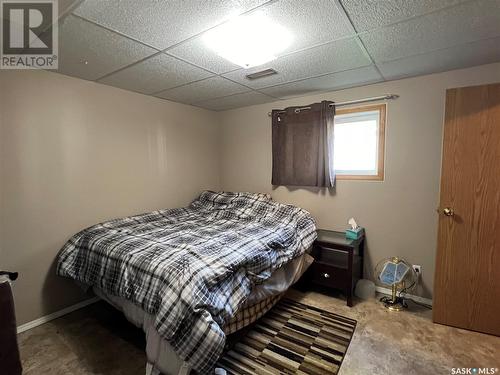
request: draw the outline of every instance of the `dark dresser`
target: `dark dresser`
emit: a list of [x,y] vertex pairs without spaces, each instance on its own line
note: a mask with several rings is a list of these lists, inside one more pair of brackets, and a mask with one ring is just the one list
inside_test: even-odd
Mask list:
[[363,277],[363,258],[365,237],[356,240],[346,239],[345,233],[320,229],[317,232],[318,236],[313,246],[311,255],[314,257],[314,262],[309,269],[307,279],[309,283],[342,291],[346,297],[348,306],[352,306],[353,291],[357,281]]

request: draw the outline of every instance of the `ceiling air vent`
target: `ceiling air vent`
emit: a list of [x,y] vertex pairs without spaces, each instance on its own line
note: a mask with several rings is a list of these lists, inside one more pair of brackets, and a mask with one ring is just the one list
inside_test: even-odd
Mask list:
[[260,71],[246,75],[246,78],[250,80],[253,80],[277,74],[277,73],[278,72],[273,69],[267,69]]

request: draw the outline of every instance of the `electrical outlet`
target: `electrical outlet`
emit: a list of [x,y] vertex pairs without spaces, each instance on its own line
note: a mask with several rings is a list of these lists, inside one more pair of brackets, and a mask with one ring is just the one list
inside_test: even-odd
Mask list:
[[417,273],[417,275],[421,276],[421,271],[422,273],[421,266],[419,265],[414,265],[412,266],[413,270]]

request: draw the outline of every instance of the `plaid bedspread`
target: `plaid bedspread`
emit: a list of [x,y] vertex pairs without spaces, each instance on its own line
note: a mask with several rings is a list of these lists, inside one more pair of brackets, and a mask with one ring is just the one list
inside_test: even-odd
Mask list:
[[222,352],[225,342],[224,327],[236,313],[250,293],[252,286],[269,278],[272,272],[305,251],[316,238],[315,222],[308,212],[295,206],[280,204],[272,200],[269,195],[244,193],[218,193],[205,191],[187,207],[183,208],[161,210],[135,216],[118,219],[95,225],[76,234],[68,241],[59,254],[57,269],[58,274],[101,289],[106,293],[126,298],[156,317],[155,325],[160,335],[170,343],[179,356],[201,374],[210,372]]

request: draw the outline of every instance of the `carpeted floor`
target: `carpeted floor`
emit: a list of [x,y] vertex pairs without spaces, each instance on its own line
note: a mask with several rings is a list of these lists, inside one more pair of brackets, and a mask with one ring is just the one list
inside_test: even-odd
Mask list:
[[237,341],[231,349],[225,353],[218,363],[218,367],[224,368],[230,374],[252,375],[262,373],[303,374],[319,375],[324,374],[337,374],[355,329],[357,321],[288,299],[283,299],[262,318],[250,327]]
[[[347,307],[344,299],[312,291],[304,293],[290,290],[287,297],[299,302],[356,320],[357,325],[338,375],[365,375],[394,374],[427,375],[452,374],[452,368],[484,367],[491,368],[500,368],[500,338],[431,323],[432,312],[413,305],[408,312],[397,313],[391,312],[381,307],[377,300],[355,301],[354,308]],[[143,375],[145,371],[144,336],[141,331],[127,322],[123,315],[104,302],[99,302],[18,335],[25,375]]]

